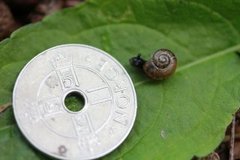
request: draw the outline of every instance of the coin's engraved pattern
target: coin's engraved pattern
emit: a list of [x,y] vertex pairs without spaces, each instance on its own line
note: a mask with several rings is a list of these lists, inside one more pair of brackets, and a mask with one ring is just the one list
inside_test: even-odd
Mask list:
[[85,57],[84,60],[89,63],[90,62],[92,61],[91,55],[90,57],[89,55]]
[[61,145],[58,147],[58,151],[59,155],[64,156],[65,156],[65,155],[67,151],[67,149],[65,145]]
[[63,55],[63,54],[60,53],[58,54],[53,58],[51,62],[52,62],[53,67],[57,70],[58,69],[64,68],[72,66],[72,57],[68,57]]
[[104,68],[104,66],[106,66],[108,62],[104,59],[100,59],[100,61],[101,62],[97,63],[96,68],[100,73]]
[[[95,84],[100,87],[93,87],[89,89],[83,90],[81,91],[80,87],[76,90],[80,90],[82,93],[85,92],[87,92],[83,94],[87,94],[88,100],[87,104],[92,105],[102,105],[100,104],[110,101],[104,106],[109,106],[109,108],[112,104],[112,97],[113,93],[111,92],[110,87],[105,78],[97,73],[96,71],[88,67],[87,67],[80,65],[76,65],[75,68],[76,72],[78,72],[84,70],[92,73],[97,77],[101,79],[101,81],[97,80],[100,82],[100,85]],[[47,121],[47,118],[45,122],[44,120],[45,127],[46,126],[55,134],[66,137],[72,137],[76,136],[72,134],[68,136],[66,133],[63,133],[59,130],[57,130],[52,126],[51,121]],[[96,131],[101,130],[106,122],[107,124],[108,119],[110,119],[110,115],[106,115],[105,119],[101,119],[100,122],[103,126],[101,126],[97,125]],[[44,85],[41,85],[39,89],[38,97],[40,97],[37,99],[42,99],[41,96],[41,91],[44,87]],[[56,75],[54,70],[54,72],[47,75]],[[66,90],[65,94],[64,95],[68,94],[70,90]],[[70,117],[70,121],[73,123],[72,119]],[[50,94],[53,94],[51,93],[53,92],[49,91]],[[64,112],[60,112],[58,113],[63,113]],[[55,115],[58,116],[62,114],[60,114],[59,115]],[[52,117],[51,115],[50,120]],[[91,79],[94,80],[94,79],[95,78]]]
[[112,99],[108,86],[101,86],[99,87],[88,89],[85,91],[89,94],[87,94],[89,97],[93,97],[95,99],[91,100],[90,104],[93,105],[100,104],[98,103],[103,103],[109,101],[113,100]]
[[88,140],[85,136],[84,138],[79,138],[78,141],[78,145],[80,150],[84,152],[87,151],[89,151],[90,150],[88,142]]
[[61,80],[62,84],[64,88],[70,88],[74,86],[74,78],[72,73],[71,68],[68,68],[60,70],[57,72]]
[[119,74],[118,70],[114,67],[112,67],[112,66],[108,68],[105,73],[105,76],[108,80],[113,81],[117,78]]
[[75,84],[78,88],[79,85],[79,82],[77,76],[76,77],[76,72],[74,67],[71,68],[72,71],[75,83]]
[[[127,85],[125,80],[123,80],[120,74],[120,71],[115,67],[107,61],[103,59],[99,59],[100,62],[96,62],[98,67],[94,67],[99,71],[99,73],[107,79],[109,85],[113,92],[113,96],[115,101],[116,108],[113,112],[112,119],[113,121],[121,126],[127,127],[129,123],[129,117],[127,113],[127,111],[131,102],[130,97],[128,94],[128,90]],[[107,102],[109,100],[113,100],[109,98],[101,99],[103,100],[99,101],[96,98],[94,99],[96,104],[103,102]],[[96,93],[105,88],[103,87],[99,87],[99,88],[87,90],[87,92],[91,91]],[[99,94],[102,95],[106,95],[104,94]],[[90,59],[92,58],[87,57]],[[117,128],[119,127],[114,127]]]
[[54,116],[55,114],[62,113],[63,111],[63,109],[60,102],[60,98],[58,97],[54,97],[52,98],[41,100],[39,101],[39,105],[38,110],[39,108],[39,113],[43,118],[51,116]]
[[25,112],[21,113],[20,118],[21,119],[24,121],[27,121],[31,123],[31,124],[35,124],[40,121],[41,118],[38,111],[38,105],[35,103],[33,103],[25,102],[24,105],[26,108]]
[[86,118],[88,122],[90,129],[92,133],[95,133],[95,130],[92,124],[92,121],[88,113],[84,114],[86,115]]
[[54,75],[50,75],[52,76],[49,76],[45,83],[46,83],[47,86],[53,89],[59,86],[59,83],[57,77]]
[[106,134],[107,137],[112,137],[116,135],[117,135],[118,131],[118,127],[111,125],[113,126],[108,127],[107,130],[107,134],[106,132],[107,136]]
[[127,89],[126,84],[126,82],[122,80],[117,80],[119,81],[115,81],[115,86],[113,88],[115,89],[113,89],[115,93],[121,92],[122,93]]
[[85,91],[89,93],[97,91],[108,88],[108,86],[101,86],[99,87],[88,89]]
[[[136,109],[136,95],[131,81],[127,73],[119,63],[106,53],[95,48],[83,45],[63,45],[46,51],[39,55],[40,58],[36,57],[24,68],[24,72],[21,72],[14,90],[14,110],[17,122],[21,130],[31,143],[42,151],[56,158],[63,159],[96,159],[108,153],[120,145],[129,133],[135,119]],[[83,110],[75,113],[66,111],[64,104],[64,99],[70,91],[79,91],[84,95],[85,103]],[[33,81],[33,79],[28,77],[36,77],[35,83],[30,83],[38,90],[33,90],[22,93],[22,89],[18,89],[18,87],[25,88],[24,86],[29,85],[28,81]],[[43,65],[39,68],[45,67],[41,74],[29,68],[38,68],[39,63]],[[27,97],[31,97],[26,105],[22,101],[22,96]],[[43,136],[46,140],[39,139],[38,135],[40,131]]]
[[109,98],[105,98],[94,102],[89,103],[92,105],[95,105],[100,103],[104,103],[112,100],[112,98],[110,96]]
[[94,153],[94,148],[95,148],[101,145],[100,141],[97,135],[95,134],[90,134],[84,137],[79,137],[78,141],[79,149],[82,151],[86,151],[92,153]]
[[120,110],[116,111],[115,111],[113,120],[119,124],[125,126],[129,125],[128,124],[128,117],[127,113],[124,112]]
[[[115,71],[112,74],[112,75],[116,75],[109,78],[108,76],[108,80],[113,81],[113,86],[112,84],[113,91],[115,95],[116,109],[114,112],[113,117],[113,121],[123,126],[127,126],[129,123],[129,117],[126,111],[129,107],[131,101],[129,96],[128,93],[126,85],[127,87],[127,85],[125,81],[121,79],[121,78],[118,71],[112,67],[110,66],[111,71]],[[112,73],[110,71],[106,73]],[[107,78],[106,74],[105,75]],[[113,74],[114,73],[116,74]]]
[[129,104],[130,102],[130,98],[128,96],[124,95],[121,95],[117,97],[116,102],[117,106],[122,109],[126,108]]
[[73,69],[72,57],[68,57],[61,54],[58,54],[57,56],[53,58],[52,63],[53,66],[56,71],[57,74],[61,82],[62,86],[63,89],[72,88],[76,86],[79,86],[79,83],[77,78],[76,75],[74,68]]
[[100,145],[100,143],[99,139],[95,133],[92,123],[92,122],[88,114],[86,113],[82,115],[78,115],[73,119],[75,126],[76,132],[78,137],[78,141],[79,149],[91,152],[95,151],[94,150],[94,146],[99,145]]
[[91,124],[89,122],[88,114],[82,114],[80,115],[81,114],[74,116],[73,119],[73,124],[74,124],[77,136],[80,137],[84,135],[90,134],[92,131],[92,127],[90,126]]

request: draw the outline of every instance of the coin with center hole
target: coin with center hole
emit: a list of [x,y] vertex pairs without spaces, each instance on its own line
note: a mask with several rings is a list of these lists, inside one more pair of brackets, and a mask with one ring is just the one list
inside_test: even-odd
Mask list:
[[39,54],[28,63],[20,73],[15,85],[13,95],[13,105],[15,118],[20,129],[27,139],[39,150],[55,158],[72,160],[95,159],[105,155],[117,148],[126,138],[134,124],[137,106],[136,95],[132,81],[126,71],[118,61],[104,51],[90,46],[77,44],[68,44],[54,47],[47,50]]

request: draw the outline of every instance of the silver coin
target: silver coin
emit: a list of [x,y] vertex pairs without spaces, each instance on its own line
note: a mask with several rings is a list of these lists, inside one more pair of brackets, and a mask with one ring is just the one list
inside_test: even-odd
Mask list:
[[[125,70],[118,61],[105,52],[91,46],[75,44],[69,44],[53,47],[41,53],[30,61],[21,72],[16,82],[13,94],[13,101],[14,113],[18,126],[27,139],[37,148],[43,152],[53,157],[61,159],[94,159],[105,155],[117,148],[126,138],[134,124],[137,106],[136,95],[131,79]],[[72,111],[66,107],[65,102],[66,97],[72,93],[77,93],[84,98],[84,107],[79,111]]]

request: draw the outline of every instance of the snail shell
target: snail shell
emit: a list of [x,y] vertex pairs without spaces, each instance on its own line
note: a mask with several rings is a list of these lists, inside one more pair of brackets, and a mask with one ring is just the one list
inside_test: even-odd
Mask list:
[[177,60],[175,55],[170,50],[166,49],[159,49],[153,54],[152,58],[143,65],[143,69],[147,76],[151,78],[156,80],[160,80],[165,79],[174,73],[176,69],[177,64]]

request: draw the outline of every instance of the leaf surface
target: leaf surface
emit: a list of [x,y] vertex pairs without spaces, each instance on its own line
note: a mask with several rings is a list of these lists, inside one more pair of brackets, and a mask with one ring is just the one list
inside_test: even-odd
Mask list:
[[[81,43],[91,45],[106,51],[116,58],[127,70],[133,81],[136,89],[138,101],[138,112],[136,121],[131,133],[123,144],[113,152],[101,159],[119,159],[130,160],[134,159],[145,160],[153,159],[172,160],[176,159],[181,160],[191,159],[192,155],[204,155],[212,151],[223,138],[226,126],[230,123],[232,115],[239,106],[240,84],[240,57],[234,53],[240,49],[240,40],[239,31],[240,21],[235,19],[237,10],[240,6],[238,2],[232,2],[221,0],[217,3],[205,3],[201,1],[163,0],[123,0],[119,1],[113,0],[91,0],[77,7],[59,12],[46,18],[42,22],[24,27],[14,33],[10,38],[0,43],[0,104],[5,104],[11,102],[12,91],[17,75],[25,64],[36,55],[46,49],[60,44],[71,43]],[[50,159],[31,147],[18,130],[12,114],[12,109],[8,109],[0,115],[0,147],[1,159],[15,159],[19,160],[26,159]],[[175,74],[167,80],[159,82],[152,81],[137,70],[129,65],[128,59],[140,52],[145,59],[150,57],[153,52],[160,48],[168,48],[176,54],[178,59],[178,68]]]

